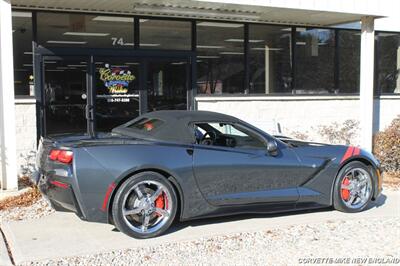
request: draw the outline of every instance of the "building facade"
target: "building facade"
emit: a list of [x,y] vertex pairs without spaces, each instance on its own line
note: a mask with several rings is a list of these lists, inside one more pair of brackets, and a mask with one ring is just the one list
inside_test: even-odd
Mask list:
[[[370,150],[373,133],[386,127],[400,112],[400,22],[392,12],[398,4],[394,1],[279,1],[253,1],[249,3],[239,0],[191,1],[128,1],[124,0],[100,1],[79,1],[1,0],[1,53],[2,139],[3,185],[8,183],[5,177],[28,166],[39,137],[63,133],[79,133],[93,135],[101,131],[106,131],[145,112],[167,109],[210,110],[230,114],[257,125],[269,132],[321,140],[323,127],[336,127],[351,121],[355,133],[353,143]],[[13,161],[16,169],[9,168]],[[9,187],[16,182],[8,181]]]

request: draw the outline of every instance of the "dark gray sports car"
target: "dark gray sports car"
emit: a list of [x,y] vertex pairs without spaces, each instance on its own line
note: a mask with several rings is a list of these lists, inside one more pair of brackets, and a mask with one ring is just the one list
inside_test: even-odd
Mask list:
[[332,206],[340,211],[351,212],[362,211],[370,201],[378,197],[382,189],[379,163],[370,153],[355,147],[304,142],[280,136],[272,136],[249,124],[231,116],[206,111],[158,111],[143,115],[114,129],[111,133],[99,134],[95,139],[84,135],[70,135],[42,138],[38,149],[36,181],[42,192],[57,210],[71,210],[84,220],[114,224],[120,231],[137,238],[147,238],[157,236],[166,231],[177,217],[180,221],[207,217],[245,213],[267,213],[325,207]]

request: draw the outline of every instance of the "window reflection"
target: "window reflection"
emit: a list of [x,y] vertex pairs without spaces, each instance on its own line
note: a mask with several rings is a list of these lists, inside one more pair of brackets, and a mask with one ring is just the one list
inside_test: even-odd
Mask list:
[[360,73],[360,31],[340,30],[338,32],[338,51],[337,49],[338,57],[338,74],[339,78],[338,91],[340,93],[359,93]]
[[32,14],[29,12],[12,11],[12,16],[13,43],[14,65],[14,77],[15,95],[34,95],[33,82],[33,73],[32,44]]
[[147,49],[157,49],[180,50],[191,50],[191,22],[187,21],[158,20],[153,19],[140,19],[140,48]]
[[240,24],[213,22],[197,22],[197,68],[198,74],[197,83],[198,93],[203,94],[241,93],[244,93],[243,89],[244,79],[244,25]]
[[296,30],[295,51],[295,87],[293,93],[296,94],[316,94],[339,93],[335,88],[334,79],[334,66],[335,38],[334,30],[326,29],[317,29],[301,28],[297,27]]
[[400,93],[400,33],[380,32],[377,35],[377,48],[378,58],[377,62],[378,74],[378,81],[377,83],[379,91],[384,94]]
[[65,133],[82,133],[86,132],[86,119],[85,110],[87,95],[86,81],[87,67],[87,59],[83,57],[81,58],[70,57],[68,58],[52,58],[44,60],[44,87],[46,132],[48,135]]
[[188,79],[187,70],[187,60],[181,60],[173,61],[167,60],[155,60],[148,63],[147,73],[147,77],[148,111],[165,110],[183,110],[187,109],[187,77]]
[[133,23],[134,19],[131,17],[120,17],[97,15],[67,14],[61,13],[37,13],[38,41],[40,45],[47,47],[84,47],[107,48],[133,48],[134,44],[133,39]]
[[291,36],[291,28],[278,26],[250,25],[249,28],[249,47],[250,69],[250,78],[249,83],[250,93],[263,93],[267,94],[274,93],[291,93],[291,54],[290,50]]
[[106,132],[111,131],[111,129],[124,123],[138,116],[139,114],[139,89],[140,91],[139,74],[140,62],[131,59],[117,58],[111,57],[113,58],[96,58],[95,63],[95,81],[96,103],[96,110],[95,114],[96,120],[96,130]]

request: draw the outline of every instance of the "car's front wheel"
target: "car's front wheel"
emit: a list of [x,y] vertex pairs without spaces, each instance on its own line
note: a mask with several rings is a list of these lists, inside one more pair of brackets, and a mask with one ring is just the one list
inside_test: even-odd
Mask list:
[[137,238],[149,238],[159,236],[169,228],[175,217],[177,210],[177,196],[173,187],[167,179],[158,173],[152,172],[142,172],[127,179],[118,190],[114,199],[112,207],[112,213],[115,226],[122,232],[130,236]]
[[373,176],[369,167],[361,162],[355,161],[349,163],[343,167],[339,173],[335,183],[333,199],[334,207],[336,209],[345,212],[359,212],[365,209],[370,201],[372,197],[373,193]]

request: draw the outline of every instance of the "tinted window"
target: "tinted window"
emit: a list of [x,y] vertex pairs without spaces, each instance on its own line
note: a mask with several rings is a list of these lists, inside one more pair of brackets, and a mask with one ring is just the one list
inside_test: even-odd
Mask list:
[[207,145],[227,147],[234,148],[244,148],[251,149],[257,148],[264,149],[265,146],[261,138],[249,131],[245,129],[232,124],[226,123],[222,123],[213,122],[209,123],[195,123],[195,135],[197,143],[203,145]]
[[244,93],[243,89],[244,81],[244,25],[240,24],[213,22],[202,21],[197,23],[197,64],[198,74],[197,83],[198,93],[203,94]]
[[109,131],[115,127],[123,124],[135,118],[139,115],[139,73],[140,63],[131,59],[113,57],[96,58],[95,63],[95,78],[96,100],[96,129],[100,131]]
[[32,55],[32,14],[29,12],[12,11],[13,46],[14,52],[14,77],[15,95],[29,95],[33,96],[33,86],[33,78]]
[[359,93],[360,69],[360,31],[344,30],[338,30],[338,51],[337,49],[338,56],[338,65],[339,83],[337,88],[339,93]]
[[191,22],[187,21],[156,20],[154,19],[140,19],[140,48],[153,49],[183,50],[191,50]]
[[87,57],[73,57],[57,58],[45,58],[43,63],[44,79],[43,79],[46,108],[45,116],[46,134],[73,133],[81,133],[86,132],[87,126],[85,110],[87,95]]
[[302,28],[296,28],[295,53],[295,88],[294,93],[299,94],[321,94],[334,93],[335,91],[334,76],[334,64],[335,42],[335,37],[334,30],[324,29]]
[[153,131],[158,128],[163,124],[163,121],[156,119],[143,118],[128,126],[128,128],[134,129],[138,131],[145,132],[149,132]]
[[249,49],[250,69],[249,92],[252,93],[263,93],[267,94],[274,93],[291,93],[291,53],[290,49],[291,37],[291,28],[289,27],[259,25],[249,25]]
[[377,57],[378,81],[377,83],[378,87],[378,91],[384,94],[400,93],[400,33],[380,32],[377,35],[377,47],[378,59]]
[[38,42],[43,46],[52,47],[56,46],[66,47],[64,46],[75,47],[116,48],[133,48],[134,44],[133,41],[134,31],[133,23],[134,19],[130,17],[120,17],[97,15],[87,15],[72,13],[68,14],[60,13],[38,13],[37,18]]

